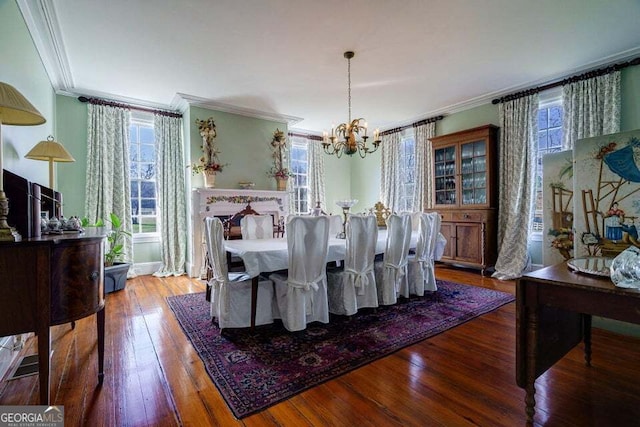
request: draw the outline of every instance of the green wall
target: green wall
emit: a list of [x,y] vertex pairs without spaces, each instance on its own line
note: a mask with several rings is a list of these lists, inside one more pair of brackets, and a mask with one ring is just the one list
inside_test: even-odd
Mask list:
[[0,81],[12,85],[46,118],[46,123],[36,126],[16,126],[6,125],[2,126],[2,130],[4,161],[5,168],[28,179],[48,186],[48,162],[24,159],[24,155],[41,140],[46,140],[47,136],[54,133],[55,114],[54,101],[54,95],[50,81],[35,47],[22,16],[14,0],[0,0],[0,49],[2,59],[0,63]]
[[621,76],[621,131],[628,131],[640,129],[640,66],[635,66],[622,69]]

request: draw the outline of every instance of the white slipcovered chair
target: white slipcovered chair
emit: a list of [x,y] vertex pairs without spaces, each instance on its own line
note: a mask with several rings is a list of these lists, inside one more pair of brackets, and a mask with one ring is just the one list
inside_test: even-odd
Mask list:
[[[223,242],[224,230],[222,222],[216,217],[208,217],[205,221],[205,238],[209,260],[212,272],[212,278],[208,281],[211,288],[210,310],[212,318],[216,318],[220,329],[231,328],[242,328],[251,326],[251,300],[252,278],[243,272],[236,272],[228,273],[224,246]],[[273,323],[272,303],[273,299],[273,285],[270,280],[260,279],[258,285],[256,316],[255,324],[260,325]]]
[[329,233],[329,218],[325,216],[297,216],[291,218],[287,225],[288,263],[288,271],[286,275],[275,273],[268,277],[274,282],[275,293],[274,310],[274,317],[281,318],[285,328],[290,331],[297,331],[305,329],[307,324],[314,321],[328,323],[329,319],[328,307],[326,269]]
[[273,218],[271,215],[247,215],[242,217],[240,221],[242,239],[264,239],[273,238],[273,233],[274,229]]
[[428,285],[430,251],[435,245],[435,239],[433,239],[433,220],[431,214],[423,213],[417,216],[418,228],[418,237],[415,255],[409,256],[408,261],[408,266],[409,288],[410,294],[423,296],[425,289],[435,291],[430,282]]
[[387,219],[387,236],[385,253],[382,262],[376,262],[375,267],[375,278],[377,287],[378,301],[380,305],[390,305],[396,303],[398,295],[409,298],[409,289],[407,273],[407,265],[411,236],[411,219],[409,215],[401,215],[391,214]]
[[330,313],[342,315],[354,315],[358,309],[366,307],[378,307],[377,291],[374,272],[374,266],[375,250],[378,230],[375,216],[350,215],[346,227],[346,252],[344,264],[344,268],[333,270],[327,270],[329,309]]

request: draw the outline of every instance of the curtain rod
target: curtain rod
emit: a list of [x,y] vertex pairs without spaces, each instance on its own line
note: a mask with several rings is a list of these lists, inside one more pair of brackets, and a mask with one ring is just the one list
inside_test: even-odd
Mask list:
[[105,100],[97,98],[90,98],[83,96],[77,97],[80,102],[93,104],[96,105],[103,105],[122,108],[135,110],[142,111],[169,117],[182,118],[182,114],[179,113],[142,107],[132,105]]
[[380,136],[390,135],[391,134],[402,131],[411,127],[417,127],[426,124],[432,123],[443,119],[444,118],[443,114],[438,116],[425,119],[403,126],[396,128],[389,129],[384,131],[380,132]]
[[323,139],[321,136],[309,134],[302,134],[298,133],[288,132],[288,136],[293,137],[299,137],[308,139],[313,140],[322,141]]
[[528,89],[521,91],[492,100],[492,104],[496,104],[510,101],[544,91],[553,88],[608,74],[630,66],[640,65],[640,57],[635,58],[635,59],[625,62],[614,64],[578,75],[572,76],[553,83],[546,84],[541,86]]

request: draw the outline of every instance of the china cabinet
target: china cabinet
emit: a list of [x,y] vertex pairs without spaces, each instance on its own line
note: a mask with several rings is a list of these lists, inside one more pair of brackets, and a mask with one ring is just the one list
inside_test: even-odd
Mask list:
[[487,125],[471,129],[432,138],[433,200],[434,211],[438,212],[442,218],[441,231],[448,241],[442,261],[481,269],[483,274],[487,268],[494,265],[497,255],[497,164],[496,160],[497,126]]

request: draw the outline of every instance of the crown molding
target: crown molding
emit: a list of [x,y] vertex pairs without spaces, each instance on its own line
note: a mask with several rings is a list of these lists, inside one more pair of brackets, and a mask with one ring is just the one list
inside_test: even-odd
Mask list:
[[15,0],[21,12],[54,90],[67,90],[74,87],[74,83],[62,37],[53,1],[41,0]]
[[195,106],[203,108],[250,117],[286,123],[288,126],[292,126],[304,119],[299,117],[268,112],[252,109],[240,107],[222,103],[209,99],[181,93],[176,93],[171,104],[171,109],[180,111],[183,113],[191,106]]

